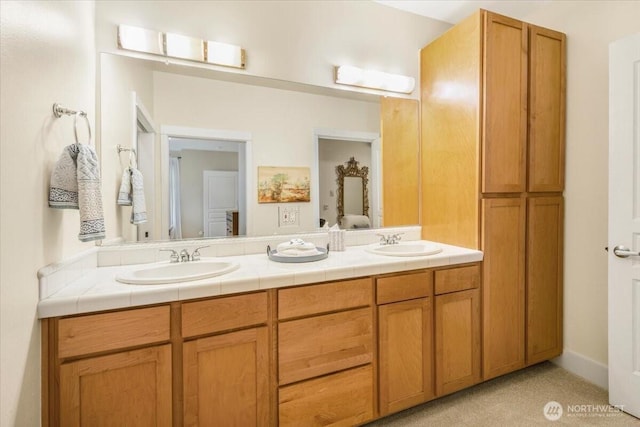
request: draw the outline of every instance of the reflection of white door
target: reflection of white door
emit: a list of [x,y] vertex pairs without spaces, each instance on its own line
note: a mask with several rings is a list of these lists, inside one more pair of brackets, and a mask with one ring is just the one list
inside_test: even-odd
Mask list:
[[640,418],[640,256],[633,255],[622,258],[614,254],[625,256],[624,252],[614,250],[619,244],[629,248],[629,253],[640,251],[640,33],[614,43],[610,46],[609,145],[609,249],[608,263],[609,369],[609,400],[612,405],[620,405],[624,411]]
[[238,209],[238,171],[203,171],[203,203],[204,237],[226,236],[226,211]]

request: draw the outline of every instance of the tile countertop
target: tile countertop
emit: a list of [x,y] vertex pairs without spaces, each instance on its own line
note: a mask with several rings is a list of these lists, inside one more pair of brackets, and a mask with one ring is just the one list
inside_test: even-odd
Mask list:
[[369,245],[347,247],[345,251],[331,252],[325,260],[307,263],[280,263],[272,261],[264,254],[258,254],[220,257],[221,260],[239,263],[239,269],[224,275],[190,282],[156,285],[133,285],[120,283],[115,280],[116,275],[125,271],[141,268],[141,264],[133,265],[95,268],[51,295],[38,302],[38,317],[44,318],[139,306],[275,288],[368,276],[482,261],[483,252],[444,244],[440,244],[444,250],[434,256],[398,257],[373,254],[365,250]]

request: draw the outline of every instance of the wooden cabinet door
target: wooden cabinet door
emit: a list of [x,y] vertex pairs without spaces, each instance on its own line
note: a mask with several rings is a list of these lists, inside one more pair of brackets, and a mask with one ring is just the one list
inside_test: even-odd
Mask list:
[[379,379],[380,415],[386,415],[413,406],[428,400],[434,396],[432,371],[433,367],[432,348],[432,298],[421,298],[412,300],[383,305],[378,307],[379,349]]
[[530,25],[529,30],[529,135],[528,192],[561,192],[564,188],[565,139],[565,35],[554,31]]
[[172,419],[171,358],[170,344],[74,361],[60,366],[60,425],[65,427],[84,426],[171,426]]
[[383,226],[387,227],[391,226],[412,225],[419,223],[419,184],[420,180],[419,163],[419,104],[417,100],[389,97],[380,97],[382,168],[382,194],[384,211]]
[[481,332],[480,293],[479,289],[468,290],[435,296],[435,373],[436,395],[441,396],[468,387],[481,381]]
[[269,424],[269,351],[268,332],[266,326],[252,329],[199,339],[187,342],[183,346],[184,400],[184,426],[221,426],[225,425],[242,426],[265,426]]
[[483,248],[484,253],[483,274],[483,374],[485,380],[524,367],[524,348],[525,316],[524,312],[525,248],[525,203],[523,198],[494,198],[483,200]]
[[513,19],[487,12],[485,16],[484,53],[484,73],[482,167],[482,192],[490,193],[521,192],[525,190],[526,173],[525,168],[527,130],[527,37],[526,24]]
[[527,364],[532,364],[561,355],[563,346],[562,333],[563,243],[563,199],[560,195],[556,197],[536,197],[528,200],[526,307],[526,321],[527,333],[526,358]]

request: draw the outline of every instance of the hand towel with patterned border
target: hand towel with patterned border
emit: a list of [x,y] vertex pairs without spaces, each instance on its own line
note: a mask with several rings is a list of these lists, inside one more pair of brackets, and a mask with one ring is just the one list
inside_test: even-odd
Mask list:
[[101,191],[99,163],[94,149],[90,145],[82,144],[72,144],[64,148],[52,172],[49,193],[49,207],[59,209],[80,209],[80,231],[78,238],[82,241],[88,241],[104,239],[105,235],[105,227]]

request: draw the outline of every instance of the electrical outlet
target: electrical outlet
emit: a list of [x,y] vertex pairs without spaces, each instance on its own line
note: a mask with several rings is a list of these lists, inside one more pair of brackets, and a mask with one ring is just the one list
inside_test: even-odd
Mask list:
[[288,207],[282,206],[278,208],[279,216],[279,227],[288,227],[299,226],[299,215],[300,217],[299,207]]

